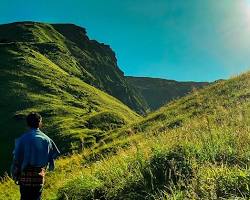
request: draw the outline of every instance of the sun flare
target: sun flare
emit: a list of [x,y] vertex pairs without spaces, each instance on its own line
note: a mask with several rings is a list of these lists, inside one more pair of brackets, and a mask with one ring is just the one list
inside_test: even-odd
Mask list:
[[242,5],[243,9],[242,7],[243,12],[246,17],[247,21],[249,21],[250,23],[250,0],[244,0],[244,3]]

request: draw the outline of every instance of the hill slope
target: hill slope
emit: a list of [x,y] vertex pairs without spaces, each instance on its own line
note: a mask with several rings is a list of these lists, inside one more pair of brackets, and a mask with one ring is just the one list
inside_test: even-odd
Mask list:
[[[162,200],[171,199],[250,199],[249,191],[250,183],[249,179],[250,155],[250,72],[249,72],[225,81],[221,81],[203,89],[193,91],[190,95],[174,101],[161,108],[135,124],[124,127],[119,131],[115,130],[112,138],[118,137],[111,145],[101,145],[94,154],[100,153],[117,151],[114,155],[108,156],[100,162],[92,164],[86,169],[81,171],[81,175],[67,180],[57,193],[58,199],[91,199],[90,194],[96,198],[113,199],[149,200],[154,199]],[[103,140],[110,141],[110,137]],[[49,190],[47,194],[54,194]]]
[[[87,148],[101,141],[108,131],[122,126],[140,118],[140,116],[134,112],[120,101],[85,82],[96,82],[96,84],[102,84],[94,76],[82,67],[77,59],[73,56],[67,46],[70,42],[55,30],[51,25],[36,23],[17,23],[13,24],[0,26],[0,36],[1,40],[0,47],[0,139],[0,174],[4,171],[9,169],[14,140],[18,136],[25,130],[24,116],[31,111],[37,111],[41,113],[45,121],[43,130],[58,143],[59,147],[63,153],[70,153],[79,150],[83,148]],[[93,61],[100,67],[90,52],[82,51],[77,47],[72,44],[70,47],[80,52],[82,56],[87,58],[90,67]],[[104,64],[102,68],[115,68],[110,70],[110,74],[118,73],[115,66]],[[117,81],[117,89],[122,83],[124,87],[122,94],[126,91],[126,84],[122,82]],[[105,59],[99,54],[100,59]],[[107,60],[112,59],[107,56]]]
[[160,128],[162,130],[174,127],[181,127],[186,121],[189,122],[189,120],[197,117],[206,116],[220,117],[225,112],[230,112],[230,111],[238,108],[238,111],[248,114],[246,108],[250,106],[250,100],[249,102],[250,94],[250,73],[249,72],[239,76],[225,81],[221,81],[211,85],[203,89],[194,91],[190,94],[178,100],[172,101],[167,105],[162,107],[158,110],[150,115],[139,123],[142,128],[153,130],[154,129],[151,123],[157,124],[155,127],[160,124],[162,124]]
[[[160,200],[169,199],[236,199],[240,198],[249,199],[249,171],[250,139],[249,135],[250,127],[250,73],[246,73],[226,81],[222,81],[200,90],[180,99],[176,100],[165,106],[138,122],[113,132],[112,138],[118,138],[111,144],[101,145],[93,154],[102,153],[103,160],[95,163],[89,163],[88,160],[91,155],[89,150],[81,154],[58,160],[56,172],[48,175],[44,195],[45,199],[121,199],[141,200],[146,199],[156,199]],[[14,183],[7,178],[0,186],[1,197],[12,199],[18,198],[18,193]],[[116,148],[116,154],[107,156],[102,152],[105,147],[107,152],[111,152]]]
[[155,110],[166,104],[168,102],[174,99],[179,98],[184,96],[190,92],[195,88],[200,88],[208,85],[210,83],[204,82],[180,82],[172,80],[161,79],[159,78],[139,77],[135,77],[127,76],[126,78],[130,84],[136,88],[144,98],[149,106],[151,110]]
[[71,24],[48,24],[33,22],[18,22],[15,23],[0,25],[0,43],[8,43],[17,42],[28,43],[40,53],[45,56],[68,73],[77,77],[85,82],[98,88],[119,99],[124,103],[139,113],[145,113],[148,108],[143,98],[137,94],[133,87],[130,86],[126,80],[123,73],[117,65],[115,54],[109,46],[89,39],[84,28]]

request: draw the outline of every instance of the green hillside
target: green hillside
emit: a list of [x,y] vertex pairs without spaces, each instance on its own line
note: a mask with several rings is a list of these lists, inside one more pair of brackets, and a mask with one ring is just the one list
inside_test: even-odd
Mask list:
[[155,110],[166,104],[168,102],[174,99],[176,99],[185,96],[195,88],[200,88],[208,85],[208,83],[206,82],[180,82],[172,80],[169,80],[157,78],[141,77],[137,77],[127,76],[126,78],[130,84],[134,86],[140,93],[144,98],[149,106],[151,110]]
[[118,67],[115,54],[109,46],[89,39],[84,28],[71,24],[49,24],[34,22],[18,22],[15,23],[0,25],[0,43],[11,43],[15,42],[24,43],[29,43],[29,48],[30,48],[40,53],[71,75],[77,77],[85,82],[98,88],[117,98],[134,110],[135,110],[139,113],[145,113],[148,108],[145,101],[126,80],[123,73]]
[[[96,81],[97,76],[95,76],[83,68],[67,47],[69,41],[55,30],[51,25],[35,23],[15,23],[17,24],[4,25],[0,26],[0,100],[0,174],[9,169],[12,155],[11,154],[14,143],[14,139],[20,135],[25,129],[24,116],[32,111],[38,111],[44,118],[44,130],[48,135],[54,139],[63,153],[70,153],[87,148],[101,142],[103,137],[111,130],[135,121],[141,117],[125,105],[115,98],[88,84],[86,82]],[[88,51],[81,51],[81,54],[90,59],[85,61],[98,63]],[[70,47],[77,51],[81,50],[72,44]],[[104,59],[101,54],[98,55],[100,59]],[[113,67],[106,65],[103,68]],[[119,87],[119,81],[117,81],[117,87]],[[110,58],[106,56],[107,61]]]
[[[220,119],[221,115],[223,116],[227,114],[231,111],[239,110],[236,114],[240,112],[247,114],[247,110],[245,110],[250,104],[249,100],[250,86],[250,73],[247,73],[240,76],[225,81],[221,81],[211,85],[210,86],[200,90],[195,90],[190,94],[178,100],[173,101],[168,104],[162,107],[150,115],[145,119],[135,126],[137,126],[144,130],[158,130],[159,127],[161,131],[165,131],[169,129],[174,128],[182,127],[186,122],[188,123],[192,120],[196,118],[205,117],[212,118],[215,117],[219,122],[225,119]],[[155,124],[153,127],[151,123]]]
[[[226,81],[221,81],[206,88],[196,91],[183,98],[173,101],[140,121],[109,133],[114,142],[101,145],[92,150],[86,150],[79,154],[58,160],[56,172],[48,174],[43,199],[130,199],[134,200],[153,199],[163,200],[172,199],[249,199],[250,176],[249,168],[250,162],[250,73],[246,73]],[[0,198],[11,199],[18,199],[18,188],[7,177],[0,186]],[[90,156],[102,154],[102,159],[98,162],[90,161]],[[112,141],[107,136],[104,141]]]

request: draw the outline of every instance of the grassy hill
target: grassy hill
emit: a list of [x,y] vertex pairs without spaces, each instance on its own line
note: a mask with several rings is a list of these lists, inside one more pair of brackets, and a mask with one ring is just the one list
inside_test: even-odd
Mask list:
[[29,48],[38,52],[43,55],[52,62],[57,65],[70,75],[75,76],[87,83],[100,89],[117,98],[134,110],[135,110],[139,113],[145,113],[148,108],[145,101],[126,80],[123,73],[118,66],[115,54],[109,46],[89,39],[84,28],[71,24],[49,24],[33,22],[19,22],[15,23],[0,25],[0,43],[6,43],[4,44],[14,43],[25,44],[29,43]]
[[[118,77],[118,68],[115,64],[114,58],[107,55],[113,52],[106,47],[95,42],[89,41],[90,45],[94,45],[98,48],[103,48],[102,51],[110,50],[106,55],[93,49],[93,52],[79,49],[76,45],[54,29],[52,25],[28,22],[3,25],[0,26],[0,107],[0,174],[9,169],[12,155],[11,154],[14,143],[14,139],[20,135],[25,129],[24,116],[31,111],[38,111],[44,118],[44,125],[43,130],[56,141],[60,149],[64,153],[70,153],[87,148],[101,142],[103,137],[111,130],[117,128],[137,120],[141,117],[120,101],[104,92],[90,85],[91,84],[99,84],[106,88],[106,83],[99,77],[95,74],[87,70],[81,65],[81,61],[72,55],[74,51],[78,51],[79,55],[82,55],[82,62],[86,62],[88,67],[102,67],[103,71],[107,68],[107,73],[102,74],[104,77],[112,74],[121,80],[111,84],[108,88],[112,94],[117,93],[124,95],[124,101],[126,101],[126,94],[131,95],[120,73]],[[130,98],[127,103],[137,105],[136,101]],[[112,77],[108,82],[117,81]],[[116,84],[116,88],[112,89],[112,84]],[[100,60],[92,57],[93,56],[98,56]],[[69,26],[75,28],[74,24]],[[121,83],[124,87],[120,88]],[[103,58],[103,64],[100,63]]]
[[134,86],[140,93],[144,98],[149,106],[151,110],[155,110],[159,108],[167,103],[172,100],[185,96],[195,88],[200,88],[208,85],[210,83],[204,82],[178,82],[178,81],[162,79],[158,78],[142,77],[138,77],[126,76],[126,78],[130,84]]
[[[140,121],[113,131],[108,135],[113,137],[113,142],[101,145],[91,150],[86,150],[81,153],[57,160],[57,168],[55,172],[48,174],[44,194],[44,199],[130,199],[134,200],[153,199],[163,200],[172,199],[249,199],[250,175],[249,169],[250,161],[250,73],[246,73],[226,81],[221,81],[201,90],[194,91],[187,96],[170,103]],[[0,186],[0,198],[14,199],[18,198],[18,192],[12,181],[6,178]],[[103,159],[97,162],[88,160],[92,155],[101,154]],[[107,136],[106,141],[112,141]]]

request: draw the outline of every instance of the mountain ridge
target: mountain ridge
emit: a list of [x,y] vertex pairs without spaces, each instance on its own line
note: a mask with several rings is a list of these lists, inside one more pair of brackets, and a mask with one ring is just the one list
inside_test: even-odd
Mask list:
[[186,95],[192,91],[194,89],[198,89],[207,86],[212,83],[206,82],[182,81],[171,80],[159,78],[144,77],[140,77],[126,76],[126,78],[130,83],[132,85],[140,92],[141,96],[143,96],[149,106],[151,110],[155,110],[159,108],[174,99],[182,97]]

